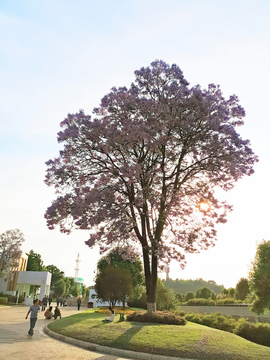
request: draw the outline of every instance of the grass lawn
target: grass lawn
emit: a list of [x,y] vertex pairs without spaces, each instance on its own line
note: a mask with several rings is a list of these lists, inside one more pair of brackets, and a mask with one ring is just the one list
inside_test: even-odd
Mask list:
[[52,320],[48,326],[51,330],[66,336],[101,345],[117,348],[167,356],[173,356],[193,359],[206,360],[270,360],[270,348],[253,343],[238,336],[230,333],[189,322],[185,326],[153,324],[132,322],[119,322],[119,317],[117,314],[113,323],[107,323],[101,322],[107,315],[95,313],[93,309],[58,320]]

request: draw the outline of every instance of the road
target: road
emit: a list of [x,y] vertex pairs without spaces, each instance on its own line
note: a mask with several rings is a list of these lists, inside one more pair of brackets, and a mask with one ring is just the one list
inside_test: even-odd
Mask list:
[[[94,359],[103,360],[125,360],[117,356],[102,354],[86,350],[61,342],[46,335],[43,330],[46,325],[51,321],[62,321],[60,320],[45,320],[42,312],[41,311],[34,330],[34,334],[32,337],[27,334],[30,322],[28,317],[27,321],[25,317],[29,307],[20,305],[19,306],[5,307],[0,307],[0,359],[11,360],[85,360],[90,360]],[[66,307],[61,309],[62,317],[64,317],[78,313],[77,307]],[[84,307],[80,310],[83,311]]]

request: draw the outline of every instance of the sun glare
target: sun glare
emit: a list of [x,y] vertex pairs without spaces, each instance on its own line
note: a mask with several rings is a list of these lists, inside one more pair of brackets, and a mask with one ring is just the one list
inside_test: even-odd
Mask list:
[[206,202],[201,202],[199,205],[199,207],[200,211],[204,211],[202,212],[209,210],[210,207],[208,203]]

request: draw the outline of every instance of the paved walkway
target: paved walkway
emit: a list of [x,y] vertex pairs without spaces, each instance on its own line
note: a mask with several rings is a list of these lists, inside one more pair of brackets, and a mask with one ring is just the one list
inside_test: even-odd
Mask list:
[[[17,360],[91,360],[95,359],[102,360],[121,360],[133,358],[155,360],[160,359],[169,360],[169,358],[165,357],[139,353],[134,353],[135,356],[129,356],[128,352],[123,351],[124,357],[119,357],[119,354],[109,355],[83,349],[74,345],[73,339],[70,340],[73,345],[67,343],[70,338],[65,338],[65,343],[49,336],[44,332],[44,328],[48,325],[50,321],[60,321],[58,320],[45,320],[42,312],[39,313],[39,317],[34,330],[34,334],[32,337],[27,335],[29,328],[30,321],[25,319],[26,314],[28,310],[29,306],[13,306],[11,307],[0,307],[0,359]],[[78,310],[74,307],[61,308],[62,317],[64,317],[78,313]],[[82,312],[85,309],[81,308]]]

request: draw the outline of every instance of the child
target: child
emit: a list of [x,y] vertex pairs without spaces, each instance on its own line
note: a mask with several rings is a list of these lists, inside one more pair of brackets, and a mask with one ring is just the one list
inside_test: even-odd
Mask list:
[[61,313],[59,308],[57,307],[59,306],[56,306],[54,311],[54,315],[53,316],[55,320],[58,316],[59,316],[61,320]]
[[31,313],[30,318],[30,328],[28,332],[28,335],[33,336],[34,332],[33,329],[35,326],[37,320],[38,314],[39,310],[40,312],[39,299],[35,299],[37,300],[34,300],[34,304],[31,306],[30,307],[28,312],[25,318],[26,320],[28,317],[29,313]]

